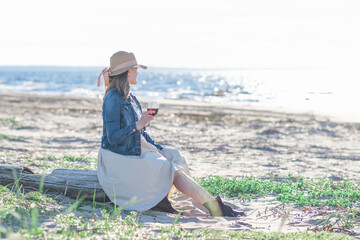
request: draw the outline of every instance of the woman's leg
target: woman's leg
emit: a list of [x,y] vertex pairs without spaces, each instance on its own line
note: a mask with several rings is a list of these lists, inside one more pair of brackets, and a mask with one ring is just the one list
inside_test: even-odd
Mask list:
[[180,191],[193,199],[197,202],[201,204],[203,204],[206,202],[213,201],[215,198],[212,196],[204,189],[190,177],[182,171],[180,170],[179,170],[175,172],[174,178],[174,182],[173,182],[176,188]]
[[185,173],[180,170],[175,172],[174,181],[173,183],[177,189],[193,199],[204,206],[209,212],[211,216],[217,216],[234,217],[245,216],[244,212],[237,211],[232,209],[231,207],[224,204],[219,195],[215,198],[212,196],[204,189],[190,177]]

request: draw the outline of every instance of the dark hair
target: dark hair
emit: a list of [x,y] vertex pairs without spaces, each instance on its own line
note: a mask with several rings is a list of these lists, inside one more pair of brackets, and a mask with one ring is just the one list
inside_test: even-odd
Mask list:
[[114,87],[116,87],[121,96],[125,101],[130,95],[130,85],[128,79],[128,71],[125,72],[115,76],[110,76],[109,79],[109,85],[106,90],[105,95],[105,97],[108,92],[108,91]]

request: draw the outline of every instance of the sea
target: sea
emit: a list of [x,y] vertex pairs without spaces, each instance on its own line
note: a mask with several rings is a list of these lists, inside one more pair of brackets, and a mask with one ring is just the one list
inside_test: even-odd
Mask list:
[[[205,102],[244,106],[262,107],[281,110],[318,114],[332,117],[339,120],[355,122],[360,122],[360,96],[359,91],[360,73],[355,69],[338,69],[334,68],[322,69],[257,68],[241,69],[190,69],[150,67],[146,70],[139,69],[138,84],[132,86],[131,92],[143,99],[158,98],[159,100],[178,99],[186,101]],[[103,84],[97,88],[97,79],[103,67],[64,67],[42,66],[0,66],[0,92],[15,93],[42,94],[77,96],[96,98],[101,98],[104,92]]]

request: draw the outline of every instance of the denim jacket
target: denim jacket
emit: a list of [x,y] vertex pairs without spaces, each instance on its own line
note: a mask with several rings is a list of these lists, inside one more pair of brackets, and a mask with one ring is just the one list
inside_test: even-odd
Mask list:
[[[141,152],[141,138],[140,133],[144,136],[146,140],[160,150],[163,150],[162,146],[154,142],[151,138],[145,131],[145,127],[139,131],[136,127],[136,123],[139,119],[131,103],[130,96],[127,100],[122,99],[115,86],[107,93],[104,99],[102,108],[103,108],[102,114],[103,120],[103,134],[101,143],[101,147],[109,150],[113,152],[125,155],[135,155],[140,156]],[[130,94],[132,98],[142,112],[140,104],[134,95]]]

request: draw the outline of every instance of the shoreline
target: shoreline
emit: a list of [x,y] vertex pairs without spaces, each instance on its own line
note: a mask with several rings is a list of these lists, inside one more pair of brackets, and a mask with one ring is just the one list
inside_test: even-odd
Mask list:
[[[272,114],[307,116],[312,116],[317,119],[323,121],[327,121],[347,123],[360,123],[360,113],[355,113],[351,116],[339,116],[334,113],[329,113],[317,111],[291,108],[277,106],[254,105],[247,103],[224,102],[226,103],[198,101],[177,99],[176,100],[170,99],[160,99],[160,106],[174,107],[176,108],[180,106],[198,108],[205,108],[209,112],[213,112],[212,108],[219,109],[233,110],[236,112],[260,112]],[[12,97],[28,99],[31,100],[36,99],[44,101],[50,100],[52,103],[62,99],[70,99],[75,102],[76,100],[97,103],[102,101],[100,97],[92,97],[72,95],[48,94],[26,93],[11,92],[11,93],[0,92],[0,98]],[[138,97],[138,98],[142,105],[145,106],[147,102],[147,98]],[[100,112],[101,110],[101,104],[100,106]]]

